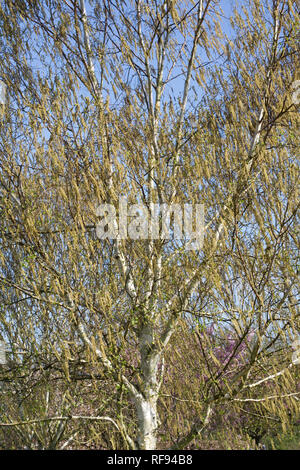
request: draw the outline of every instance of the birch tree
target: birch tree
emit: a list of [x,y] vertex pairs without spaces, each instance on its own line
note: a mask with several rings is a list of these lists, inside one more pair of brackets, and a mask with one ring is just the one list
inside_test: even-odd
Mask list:
[[[177,333],[197,335],[202,379],[193,380],[193,393],[180,396],[194,410],[195,418],[169,439],[174,449],[186,448],[205,430],[218,406],[245,400],[270,400],[275,408],[284,397],[295,408],[299,394],[296,388],[298,368],[292,361],[291,343],[300,329],[297,298],[298,252],[297,227],[298,191],[298,171],[297,158],[299,118],[294,86],[297,67],[297,2],[285,0],[248,1],[237,6],[226,25],[218,1],[137,0],[126,2],[108,0],[87,2],[83,0],[20,2],[3,0],[0,11],[2,58],[0,76],[6,86],[7,98],[1,124],[1,263],[0,278],[2,299],[1,332],[15,358],[23,348],[42,370],[56,366],[70,382],[79,371],[94,382],[104,379],[119,397],[109,415],[93,416],[118,430],[124,449],[154,449],[163,445],[159,439],[164,420],[172,419],[171,410],[164,413],[165,373],[181,341]],[[147,238],[97,237],[100,204],[111,203],[118,213],[120,195],[128,205],[142,203],[149,215],[155,206],[184,208],[184,204],[205,204],[203,246],[190,250],[189,240],[169,238],[165,233],[156,239],[150,229]],[[215,351],[218,346],[205,332],[214,325],[222,343],[229,334],[235,347],[222,361]],[[279,390],[266,398],[264,384],[272,381]],[[234,362],[242,346],[245,352],[241,362]],[[168,212],[160,217],[160,225],[169,216]]]

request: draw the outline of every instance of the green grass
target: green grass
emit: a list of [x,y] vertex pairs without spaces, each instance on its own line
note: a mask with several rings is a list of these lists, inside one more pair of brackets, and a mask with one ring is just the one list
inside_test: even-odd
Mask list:
[[271,438],[266,438],[264,442],[266,445],[268,449],[283,450],[300,450],[300,425],[296,425],[292,433],[291,432],[284,434],[279,434],[275,437]]

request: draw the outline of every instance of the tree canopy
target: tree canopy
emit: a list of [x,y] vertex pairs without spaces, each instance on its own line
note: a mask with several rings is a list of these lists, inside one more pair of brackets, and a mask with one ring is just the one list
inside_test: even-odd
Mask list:
[[[6,363],[1,366],[0,447],[22,448],[186,449],[227,425],[237,437],[254,420],[254,428],[280,426],[287,429],[299,419],[299,362],[293,348],[299,329],[299,245],[298,234],[299,212],[299,109],[297,68],[299,64],[299,13],[296,0],[249,0],[240,2],[229,12],[219,0],[88,0],[3,0],[0,7],[1,49],[0,78],[6,89],[0,120],[0,339],[6,343]],[[202,245],[189,250],[189,239],[173,237],[175,219],[168,211],[158,217],[160,230],[170,216],[171,235],[140,237],[98,237],[100,204],[111,204],[120,216],[120,196],[129,205],[142,204],[146,212],[135,221],[133,211],[128,218],[136,229],[156,205],[168,208],[204,205]]]

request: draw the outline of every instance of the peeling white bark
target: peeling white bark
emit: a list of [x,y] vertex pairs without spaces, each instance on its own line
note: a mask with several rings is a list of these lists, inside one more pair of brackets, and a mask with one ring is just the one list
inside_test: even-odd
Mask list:
[[158,424],[157,413],[157,396],[155,393],[153,396],[143,400],[136,400],[136,405],[138,421],[138,445],[139,449],[144,450],[156,450],[157,436],[156,438]]
[[160,356],[160,354],[158,350],[153,349],[154,329],[154,325],[148,324],[142,328],[140,336],[141,370],[143,385],[142,395],[135,397],[135,402],[138,420],[138,434],[137,438],[139,450],[152,450],[156,449],[158,420],[157,409],[157,403],[160,384],[158,380],[158,367]]

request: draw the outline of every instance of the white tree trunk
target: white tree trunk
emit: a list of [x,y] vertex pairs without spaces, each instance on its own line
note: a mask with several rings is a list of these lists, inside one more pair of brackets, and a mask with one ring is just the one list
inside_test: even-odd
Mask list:
[[141,367],[142,389],[142,393],[135,397],[135,402],[138,419],[138,434],[137,438],[139,450],[152,450],[156,449],[158,420],[157,409],[157,403],[160,384],[157,379],[158,371],[158,366],[160,355],[158,351],[153,348],[153,339],[154,331],[153,326],[148,324],[143,327],[140,336]]
[[136,404],[138,419],[138,435],[137,440],[139,449],[144,450],[155,450],[157,441],[157,427],[158,423],[157,412],[157,396],[154,396],[144,400],[136,400]]

